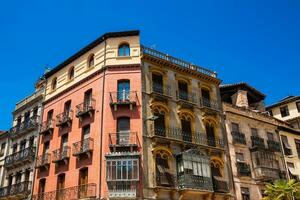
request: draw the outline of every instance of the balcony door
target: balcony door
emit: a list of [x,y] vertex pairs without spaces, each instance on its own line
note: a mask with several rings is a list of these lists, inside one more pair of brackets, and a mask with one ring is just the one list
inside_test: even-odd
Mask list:
[[206,123],[206,126],[205,124],[207,138],[208,142],[207,140],[209,146],[216,146],[215,137],[215,129],[213,125],[208,123]]
[[179,99],[186,100],[187,102],[188,98],[188,84],[184,82],[178,82],[179,98]]
[[88,168],[84,168],[80,170],[79,175],[79,184],[78,182],[79,188],[79,199],[84,198],[88,197],[87,196],[87,192],[88,178]]
[[30,124],[29,125],[30,121],[30,112],[26,112],[24,118],[24,125],[26,129]]
[[128,80],[120,80],[119,82],[118,80],[117,96],[117,100],[120,102],[129,101],[130,99],[130,81]]
[[202,102],[204,106],[209,107],[210,107],[210,103],[211,105],[210,100],[210,94],[209,90],[205,89],[201,89],[202,98]]
[[160,75],[156,74],[152,74],[152,83],[153,91],[158,93],[163,94],[163,77]]
[[65,187],[65,174],[60,174],[59,176],[58,174],[57,183],[57,195],[56,199],[59,200],[63,200],[65,199],[63,194],[64,194],[63,190]]
[[130,126],[130,118],[128,117],[121,117],[117,119],[117,144],[121,145],[124,144],[128,144],[129,142]]
[[63,157],[67,156],[68,146],[68,134],[64,134],[61,138],[61,156]]
[[46,179],[40,179],[39,184],[38,193],[40,198],[41,197],[40,199],[45,199],[43,198],[45,191],[46,183]]
[[91,89],[87,91],[86,91],[84,95],[84,110],[86,110],[93,105],[91,105],[92,99],[92,90]]
[[168,157],[165,155],[157,154],[156,157],[156,177],[157,185],[162,186],[168,186],[173,184],[173,178],[171,172],[170,174],[170,169],[168,161]]
[[88,150],[89,146],[89,142],[88,138],[90,138],[90,125],[86,125],[88,126],[84,126],[82,130],[82,140],[81,138],[82,142],[82,146],[81,149],[82,147],[81,151],[85,151]]
[[52,123],[53,115],[53,110],[49,110],[51,111],[48,111],[47,116],[47,127],[49,127],[53,124],[50,123]]
[[186,141],[191,142],[192,140],[192,134],[191,125],[191,121],[183,119],[181,119],[181,124],[182,130],[183,140]]
[[164,113],[155,113],[154,116],[155,114],[156,118],[154,121],[154,125],[155,135],[164,136],[164,137],[166,136],[165,123],[165,117]]
[[71,101],[70,100],[66,102],[64,106],[64,109],[65,117],[69,117],[71,109]]

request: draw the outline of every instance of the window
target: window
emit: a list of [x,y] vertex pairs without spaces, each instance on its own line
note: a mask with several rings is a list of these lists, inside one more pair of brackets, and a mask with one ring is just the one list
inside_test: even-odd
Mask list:
[[173,183],[173,181],[171,177],[172,175],[172,173],[170,173],[170,169],[168,161],[168,157],[166,154],[162,153],[157,153],[155,159],[156,163],[156,170],[157,184],[160,185],[172,185]]
[[192,140],[192,136],[191,121],[185,119],[181,119],[181,123],[182,133],[183,139],[184,141],[188,141],[191,142]]
[[128,117],[119,117],[117,120],[117,144],[128,144],[129,140],[130,128],[130,118]]
[[13,145],[13,153],[16,153],[18,148],[18,144],[17,143]]
[[281,117],[284,117],[289,116],[289,110],[287,104],[286,106],[280,107]]
[[17,119],[17,127],[19,127],[21,125],[22,117],[23,116],[18,116]]
[[152,74],[152,85],[153,89],[152,87],[153,92],[156,92],[162,94],[164,93],[163,88],[164,90],[163,85],[163,76],[159,74]]
[[92,106],[92,89],[87,90],[84,94],[84,104],[85,108],[90,107],[88,106]]
[[26,147],[26,140],[22,140],[20,143],[20,151],[25,149]]
[[107,181],[121,181],[138,180],[139,178],[138,159],[117,159],[113,160],[108,160],[107,163]]
[[118,52],[118,56],[130,56],[130,49],[129,44],[126,43],[124,44],[119,45]]
[[242,200],[250,200],[250,195],[249,188],[241,187]]
[[51,86],[52,91],[56,90],[57,84],[57,78],[56,77],[52,79]]
[[30,136],[29,143],[29,147],[33,147],[34,145],[34,136],[32,136],[31,138]]
[[288,156],[288,155],[292,155],[292,150],[290,145],[289,145],[287,136],[282,135],[281,138],[284,150],[284,154]]
[[130,99],[130,81],[128,80],[119,80],[118,83],[117,93],[117,97],[118,101],[122,102],[125,101],[129,101]]
[[269,141],[274,141],[274,134],[270,132],[267,132],[267,137]]
[[179,95],[179,99],[186,100],[187,102],[188,98],[188,84],[185,82],[179,81],[178,84]]
[[231,123],[232,131],[233,132],[239,132],[239,124],[235,123]]
[[296,102],[296,106],[299,113],[300,111],[300,101]]
[[48,141],[44,143],[43,154],[47,154],[49,151],[50,142]]
[[270,116],[273,116],[273,114],[272,110],[267,111],[269,112]]
[[295,144],[297,151],[298,156],[300,159],[300,140],[295,139]]
[[61,148],[60,146],[63,156],[66,156],[68,148],[68,134],[64,134],[61,138]]
[[56,199],[59,200],[63,200],[65,199],[64,195],[64,191],[63,190],[65,187],[65,174],[60,174],[59,176],[58,174],[57,181],[57,191],[58,189]]
[[74,69],[74,67],[71,67],[69,70],[68,75],[68,79],[71,80],[74,78],[74,72],[75,74]]
[[293,179],[298,180],[298,177],[296,172],[295,169],[294,163],[288,162],[287,161],[287,165],[290,178]]
[[29,181],[30,177],[30,172],[31,171],[27,170],[25,172],[25,180],[26,182]]
[[94,55],[93,54],[89,57],[88,62],[88,68],[90,68],[94,66]]
[[78,185],[80,186],[79,199],[82,199],[87,197],[87,191],[88,187],[87,189],[88,179],[88,168],[82,168],[84,169],[80,169],[79,176],[79,181]]
[[3,156],[5,151],[6,143],[2,143],[1,146],[0,152],[0,156]]
[[53,110],[49,110],[51,111],[48,111],[47,116],[47,120],[48,122],[52,120],[53,116]]
[[243,153],[236,153],[236,158],[237,162],[244,162],[245,161]]
[[215,129],[213,125],[213,124],[208,123],[207,122],[205,126],[206,132],[208,143],[209,146],[214,146],[214,147],[216,146],[215,133]]
[[22,172],[20,171],[16,173],[15,180],[15,184],[17,184],[21,182]]
[[37,120],[38,118],[38,107],[35,107],[33,110],[33,116],[34,120]]
[[[41,194],[45,193],[46,181],[46,179],[44,178],[42,179],[40,179],[39,182],[39,186],[38,193]],[[43,200],[43,197],[42,198]]]
[[83,127],[82,130],[82,140],[88,139],[90,136],[90,125],[87,125]]
[[259,137],[258,132],[259,131],[255,128],[251,128],[251,132],[252,136]]
[[155,134],[160,136],[164,136],[166,135],[165,128],[165,117],[164,113],[160,113],[156,112],[155,114],[154,112],[155,117],[156,117],[154,121]]
[[24,118],[24,123],[25,127],[28,127],[30,122],[30,111],[29,111],[25,113]]

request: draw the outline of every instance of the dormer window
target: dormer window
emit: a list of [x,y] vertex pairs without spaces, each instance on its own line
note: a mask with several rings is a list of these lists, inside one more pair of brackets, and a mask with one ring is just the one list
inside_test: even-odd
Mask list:
[[120,45],[119,44],[118,51],[118,56],[130,56],[130,49],[129,44],[125,43]]
[[55,78],[57,77],[53,78],[51,85],[51,87],[52,91],[56,89],[57,85],[57,78]]
[[94,65],[94,55],[93,54],[89,57],[88,62],[88,68],[95,66]]
[[71,80],[74,78],[74,67],[71,67],[69,70],[68,75],[68,79]]

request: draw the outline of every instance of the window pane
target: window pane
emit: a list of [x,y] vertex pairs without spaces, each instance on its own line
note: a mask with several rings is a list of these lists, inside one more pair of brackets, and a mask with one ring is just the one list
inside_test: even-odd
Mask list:
[[123,161],[122,164],[122,180],[129,178],[127,176],[127,161]]
[[116,180],[116,162],[114,161],[112,161],[112,180]]
[[121,161],[117,161],[117,179],[121,179],[122,171],[122,162]]

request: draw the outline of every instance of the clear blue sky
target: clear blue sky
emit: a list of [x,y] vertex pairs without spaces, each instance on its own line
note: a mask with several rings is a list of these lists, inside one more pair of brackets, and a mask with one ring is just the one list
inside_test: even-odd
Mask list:
[[205,1],[197,0],[193,1],[159,0],[144,1],[140,0],[123,1],[85,0],[31,0],[23,1],[12,0],[0,2],[0,56],[1,74],[0,85],[1,89],[0,104],[0,130],[11,128],[11,116],[15,103],[31,93],[33,89],[33,84],[42,73],[46,65],[53,67],[105,32],[135,29],[141,30],[141,39],[142,43],[175,56],[212,69],[217,71],[224,84],[243,81],[248,83],[267,94],[266,104],[271,103],[287,95],[300,95],[299,83],[300,61],[300,1],[296,0],[235,0],[218,1],[214,0]]

